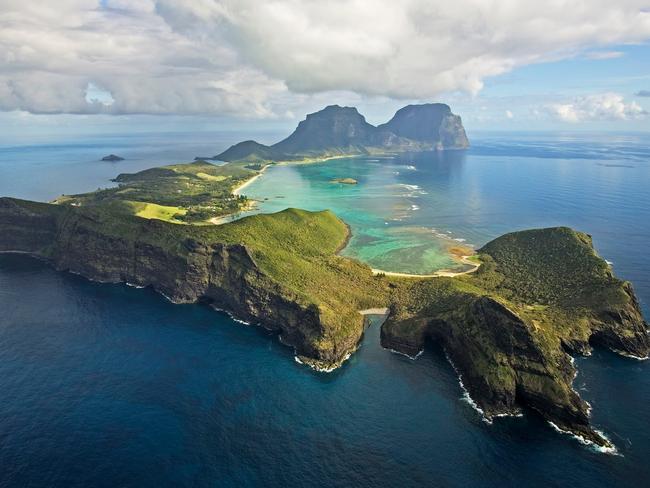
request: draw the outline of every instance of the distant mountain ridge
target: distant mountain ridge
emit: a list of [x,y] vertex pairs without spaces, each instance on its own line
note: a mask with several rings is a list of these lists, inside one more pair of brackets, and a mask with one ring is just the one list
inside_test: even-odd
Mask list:
[[331,105],[317,112],[307,115],[305,120],[301,121],[295,131],[285,139],[271,146],[267,146],[251,140],[236,144],[214,158],[223,161],[262,161],[295,160],[333,156],[390,153],[433,150],[466,149],[469,144],[460,116],[453,114],[448,105],[439,103],[417,105],[409,105],[399,110],[389,122],[376,126],[369,124],[356,108]]

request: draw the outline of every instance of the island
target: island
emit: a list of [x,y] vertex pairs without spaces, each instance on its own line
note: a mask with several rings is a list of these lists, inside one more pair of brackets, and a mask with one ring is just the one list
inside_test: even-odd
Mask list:
[[103,161],[113,162],[122,161],[124,160],[124,158],[116,155],[115,154],[111,154],[106,156],[101,159]]
[[[350,241],[350,227],[330,211],[313,212],[291,208],[277,213],[253,215],[219,225],[211,223],[215,217],[239,212],[248,202],[240,190],[267,167],[267,163],[246,158],[218,166],[202,160],[116,176],[118,186],[85,194],[62,196],[52,204],[0,197],[0,252],[25,253],[47,261],[59,270],[72,272],[97,281],[150,287],[175,303],[201,303],[278,333],[281,342],[294,349],[297,360],[323,372],[340,367],[357,348],[363,336],[367,313],[386,315],[380,332],[383,347],[415,358],[427,346],[442,348],[455,368],[470,399],[486,420],[533,411],[559,429],[605,450],[614,449],[610,441],[590,424],[590,407],[571,386],[576,373],[573,355],[588,355],[595,344],[627,357],[643,359],[650,353],[650,336],[631,284],[615,277],[609,265],[596,253],[589,235],[564,227],[518,231],[496,238],[468,257],[465,249],[459,251],[468,271],[421,276],[381,272],[339,253]],[[431,137],[427,149],[445,143],[411,121],[412,108],[388,122],[394,131],[414,137]],[[445,125],[455,126],[455,118],[444,115]],[[323,131],[320,136],[328,141],[333,132]],[[356,111],[343,110],[357,121]],[[342,147],[323,152],[333,155]]]
[[348,177],[344,178],[336,178],[330,181],[333,183],[336,183],[350,185],[354,185],[358,184],[358,180]]

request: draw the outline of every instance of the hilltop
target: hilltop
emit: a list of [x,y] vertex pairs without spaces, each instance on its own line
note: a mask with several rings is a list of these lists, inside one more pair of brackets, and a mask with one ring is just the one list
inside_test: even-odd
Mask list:
[[576,372],[570,354],[589,354],[592,344],[599,344],[621,354],[642,358],[648,355],[650,344],[647,328],[631,285],[614,277],[607,263],[595,253],[590,236],[565,227],[514,232],[493,240],[479,250],[480,267],[476,273],[450,279],[399,281],[394,289],[390,315],[382,329],[382,345],[415,356],[429,339],[442,346],[462,378],[462,382],[477,406],[488,419],[503,415],[516,415],[524,408],[534,409],[560,429],[576,434],[587,442],[610,448],[610,442],[590,426],[588,405],[571,386]]
[[452,113],[450,107],[444,104],[424,104],[422,105],[410,105],[399,110],[390,121],[379,126],[371,125],[354,107],[328,106],[320,111],[307,115],[292,134],[278,143],[268,146],[252,141],[246,141],[236,144],[213,158],[224,161],[273,161],[296,160],[351,155],[394,153],[409,151],[464,149],[470,146],[460,117]]

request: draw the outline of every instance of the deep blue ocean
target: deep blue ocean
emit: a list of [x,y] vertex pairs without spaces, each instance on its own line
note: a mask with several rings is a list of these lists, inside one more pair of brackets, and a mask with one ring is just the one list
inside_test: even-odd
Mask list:
[[[555,431],[533,414],[486,424],[464,400],[455,372],[438,351],[426,351],[415,362],[380,348],[378,324],[370,325],[359,351],[340,369],[330,374],[317,373],[294,362],[292,351],[266,331],[234,322],[226,316],[199,305],[173,305],[150,290],[96,283],[50,269],[46,264],[20,255],[0,256],[0,487],[324,486],[579,487],[650,486],[650,363],[625,359],[597,348],[590,358],[578,358],[575,388],[593,405],[593,423],[617,445],[619,456],[600,454]],[[400,182],[423,188],[413,223],[447,230],[478,246],[504,232],[528,227],[569,225],[591,234],[600,253],[613,264],[616,274],[633,282],[645,313],[650,318],[650,262],[646,256],[650,235],[650,134],[492,134],[470,134],[474,146],[466,153],[389,163],[417,166],[417,172],[402,171]],[[62,193],[85,191],[110,184],[109,179],[117,174],[214,153],[242,138],[240,134],[136,134],[22,145],[0,144],[0,194],[48,201]],[[96,160],[111,152],[126,156],[124,163],[102,163]]]

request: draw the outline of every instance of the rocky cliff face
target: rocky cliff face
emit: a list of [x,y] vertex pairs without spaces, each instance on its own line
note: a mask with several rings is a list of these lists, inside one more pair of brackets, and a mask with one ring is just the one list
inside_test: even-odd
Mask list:
[[469,147],[469,141],[466,135],[460,115],[449,114],[443,118],[439,130],[439,135],[440,139],[437,144],[436,149],[465,149]]
[[364,147],[379,145],[381,140],[381,135],[374,126],[366,122],[365,118],[354,107],[343,107],[332,105],[318,112],[307,115],[306,119],[300,123],[294,132],[287,138],[271,147],[282,154],[307,154],[320,151],[339,152],[356,152],[363,151]]
[[438,149],[464,149],[470,146],[459,116],[452,114],[450,107],[445,104],[437,103],[433,104],[410,105],[398,110],[390,121],[377,127],[390,132],[400,137],[416,141],[428,143]]
[[374,153],[455,149],[466,149],[469,145],[460,117],[451,113],[449,106],[442,104],[426,104],[422,105],[410,105],[399,110],[389,122],[376,127],[368,123],[355,107],[329,106],[318,112],[309,114],[289,137],[271,146],[265,146],[253,141],[247,141],[233,146],[214,158],[227,161],[277,160]]
[[442,346],[457,369],[468,392],[487,418],[515,414],[523,408],[533,409],[559,428],[600,446],[611,447],[610,443],[589,424],[589,405],[571,388],[576,371],[568,352],[583,354],[591,349],[590,343],[600,344],[624,355],[646,358],[650,350],[648,331],[630,284],[616,279],[607,265],[594,251],[589,237],[565,227],[513,233],[497,239],[481,249],[482,266],[476,274],[452,279],[429,280],[400,285],[394,295],[390,316],[382,328],[382,345],[414,356],[430,339]]
[[534,409],[545,418],[564,430],[578,434],[584,438],[599,445],[607,445],[606,441],[591,428],[589,421],[589,405],[581,399],[571,386],[575,371],[569,356],[558,350],[551,354],[539,345],[530,326],[520,317],[498,302],[488,297],[467,297],[464,309],[452,313],[419,318],[418,335],[404,334],[399,329],[406,324],[395,323],[393,318],[382,328],[382,346],[412,355],[423,349],[428,339],[442,346],[461,378],[464,386],[485,417],[489,419],[504,415],[516,415],[524,408]]
[[158,221],[133,218],[130,222],[115,229],[114,216],[73,208],[0,198],[0,252],[22,252],[48,260],[57,269],[76,273],[93,280],[104,282],[122,282],[153,288],[175,303],[206,303],[242,319],[279,332],[284,343],[294,347],[297,353],[317,367],[328,368],[338,365],[356,346],[363,332],[362,324],[330,347],[318,347],[318,338],[327,336],[326,326],[322,323],[318,307],[287,298],[292,294],[262,272],[246,246],[198,239],[183,232],[188,226],[171,225]]

